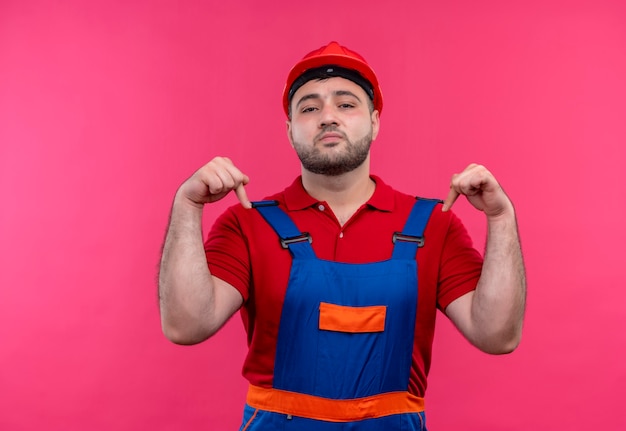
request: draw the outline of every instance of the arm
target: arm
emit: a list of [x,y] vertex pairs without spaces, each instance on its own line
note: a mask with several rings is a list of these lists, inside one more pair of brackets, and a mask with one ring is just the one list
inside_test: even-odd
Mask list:
[[488,226],[488,233],[484,261],[480,278],[476,290],[465,295],[452,302],[445,310],[446,314],[469,341],[484,352],[495,354],[509,353],[517,347],[521,338],[523,318],[525,309],[526,288],[525,273],[519,238],[515,213],[513,205],[491,173],[480,165],[471,165],[460,174],[453,176],[450,193],[444,204],[444,211],[448,210],[460,194],[466,195],[472,205],[486,214]]
[[214,334],[237,310],[243,302],[241,295],[233,286],[211,275],[208,266],[204,249],[202,231],[202,216],[204,206],[220,199],[233,190],[244,207],[251,206],[244,189],[249,179],[235,167],[228,158],[216,158],[200,169],[181,185],[175,196],[166,237],[163,248],[159,276],[159,298],[162,327],[165,336],[173,342],[180,344],[194,344],[205,340]]

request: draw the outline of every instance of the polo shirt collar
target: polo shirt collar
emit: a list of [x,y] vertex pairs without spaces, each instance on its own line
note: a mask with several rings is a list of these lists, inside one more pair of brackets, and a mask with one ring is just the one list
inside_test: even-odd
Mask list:
[[[284,192],[285,205],[289,211],[293,211],[305,209],[320,203],[307,193],[302,184],[302,179],[299,175],[291,185],[286,188]],[[369,207],[382,211],[392,211],[394,206],[394,193],[392,188],[385,183],[377,176],[371,175],[376,184],[376,188],[372,196],[367,203]]]

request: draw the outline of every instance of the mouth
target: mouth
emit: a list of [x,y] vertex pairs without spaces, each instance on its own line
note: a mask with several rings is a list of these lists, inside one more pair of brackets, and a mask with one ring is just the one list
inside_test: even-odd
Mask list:
[[343,135],[340,133],[332,132],[328,132],[330,133],[324,133],[320,135],[317,139],[318,142],[326,144],[336,143],[341,140],[345,139]]

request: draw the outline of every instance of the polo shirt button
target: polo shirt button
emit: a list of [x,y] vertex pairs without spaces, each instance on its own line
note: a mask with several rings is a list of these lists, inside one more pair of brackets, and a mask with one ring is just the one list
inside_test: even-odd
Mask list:
[[344,234],[345,233],[341,232],[340,231],[339,238],[343,238]]
[[322,204],[321,203],[318,207],[318,208],[320,211],[324,211],[325,210],[325,206]]

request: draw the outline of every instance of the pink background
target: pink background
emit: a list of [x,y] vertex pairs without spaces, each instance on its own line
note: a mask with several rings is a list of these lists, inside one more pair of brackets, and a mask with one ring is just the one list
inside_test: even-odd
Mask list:
[[[519,349],[510,356],[490,357],[471,348],[444,318],[440,317],[427,403],[430,430],[625,430],[623,407],[626,378],[625,244],[626,236],[626,2],[618,0],[504,2],[499,0],[374,2],[218,1],[3,1],[0,11],[0,430],[234,430],[239,426],[246,385],[239,373],[246,346],[240,321],[235,317],[218,336],[196,347],[171,345],[160,333],[155,278],[171,200],[178,184],[214,155],[229,155],[252,179],[247,191],[253,200],[286,186],[300,169],[286,138],[280,96],[288,68],[307,52],[335,39],[364,54],[378,73],[385,97],[382,131],[373,148],[373,171],[407,193],[444,197],[450,176],[472,161],[487,165],[494,173],[517,205],[528,274],[529,296],[524,338]],[[481,249],[484,243],[485,221],[463,200],[455,206]],[[207,211],[207,223],[235,199],[231,197]]]

